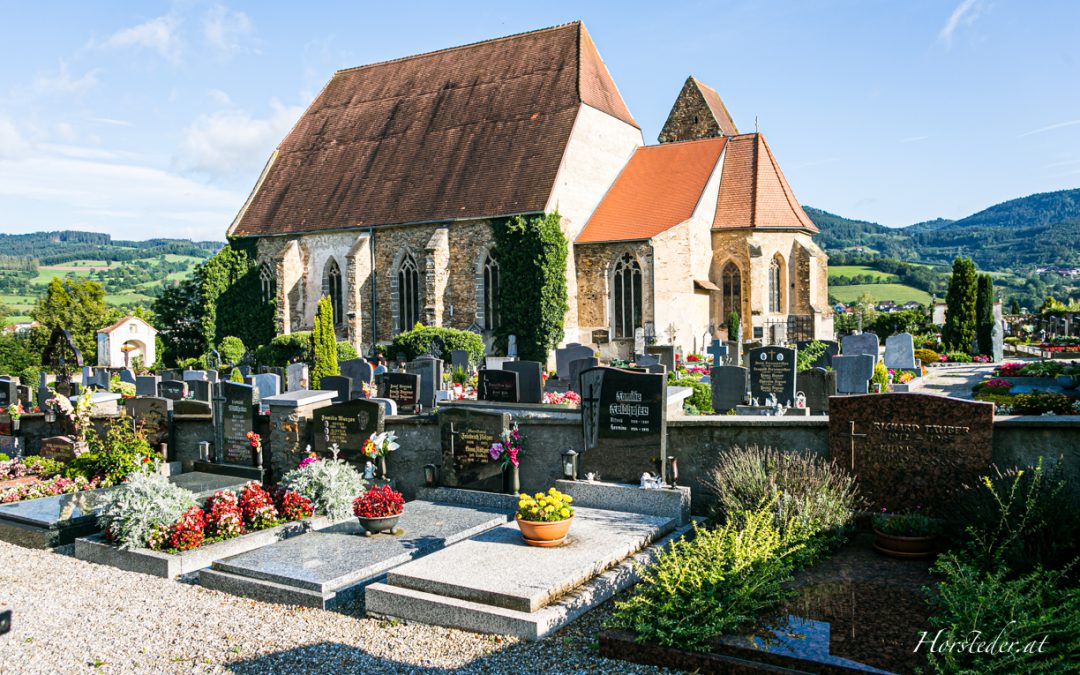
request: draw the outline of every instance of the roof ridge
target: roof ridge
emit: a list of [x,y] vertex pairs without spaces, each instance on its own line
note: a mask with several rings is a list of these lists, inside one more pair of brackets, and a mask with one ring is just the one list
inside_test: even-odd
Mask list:
[[462,50],[488,44],[520,38],[525,36],[563,29],[575,26],[583,27],[583,21],[579,19],[571,22],[534,30],[521,32],[513,34],[440,49],[362,65],[336,70],[334,75],[349,73],[367,68],[406,61],[454,51]]
[[[769,145],[762,134],[759,133],[761,146],[763,145],[769,158],[770,162],[780,184],[786,200],[789,206],[798,220],[802,222],[804,216],[812,225],[812,222],[802,209],[801,205],[794,197],[793,191],[777,161]],[[803,217],[799,217],[801,212]]]
[[728,140],[732,137],[722,136],[715,136],[701,138],[667,142],[638,146],[638,149],[648,149],[669,147],[699,143],[719,142]]

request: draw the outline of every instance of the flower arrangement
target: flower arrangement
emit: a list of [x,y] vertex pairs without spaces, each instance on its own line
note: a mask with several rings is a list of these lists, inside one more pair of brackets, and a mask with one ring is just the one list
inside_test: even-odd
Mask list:
[[972,361],[979,363],[989,363],[992,359],[988,356],[984,355],[976,355],[972,356]]
[[522,492],[519,496],[517,516],[522,520],[536,522],[554,522],[570,519],[575,512],[571,505],[573,498],[560,492],[554,488],[550,488],[547,493],[537,493],[532,496]]
[[300,461],[297,468],[304,468],[319,460],[318,456],[313,452],[309,452],[309,454]]
[[277,507],[279,512],[284,519],[288,521],[302,520],[311,517],[314,513],[314,507],[309,499],[294,491],[283,491],[279,490],[279,497]]
[[364,382],[362,384],[362,394],[364,398],[372,398],[377,396],[378,392],[377,386],[374,383]]
[[[10,418],[13,423],[18,423],[24,411],[21,403],[16,403],[6,408],[6,413]],[[4,414],[5,410],[0,407],[0,414]]]
[[522,449],[521,436],[517,423],[514,423],[510,429],[502,433],[499,441],[492,444],[489,451],[489,455],[493,461],[502,461],[504,470],[511,464],[517,468],[520,464],[519,455]]
[[246,435],[252,449],[256,455],[261,454],[262,450],[261,440],[261,436],[253,431],[248,431]]
[[245,525],[252,530],[266,529],[277,525],[281,522],[276,508],[268,492],[256,481],[251,481],[242,488],[238,499],[238,503],[242,511]]
[[892,536],[921,537],[935,536],[941,533],[942,529],[940,522],[932,519],[919,511],[908,513],[891,514],[883,507],[881,513],[873,515],[873,528],[879,532]]
[[568,391],[564,393],[556,392],[543,392],[543,403],[553,405],[563,405],[569,407],[579,407],[581,400],[579,393]]
[[89,480],[82,476],[78,476],[73,479],[60,476],[56,476],[50,480],[12,487],[0,493],[0,504],[4,504],[62,494],[70,494],[83,491],[97,489],[100,485],[100,480],[96,478]]
[[169,530],[167,545],[170,550],[185,551],[197,548],[203,544],[206,525],[205,511],[196,506],[185,511]]
[[910,371],[902,371],[899,375],[896,380],[898,383],[905,384],[910,382],[915,379],[915,374]]
[[404,500],[401,493],[393,489],[388,485],[372,487],[353,501],[352,506],[353,514],[360,518],[381,518],[399,515],[403,512]]
[[215,492],[207,501],[205,506],[206,518],[206,534],[213,538],[222,540],[237,537],[244,533],[243,512],[239,505],[237,496],[234,492],[227,490]]
[[351,504],[357,495],[363,492],[365,485],[362,475],[352,466],[337,458],[317,459],[309,453],[297,468],[285,474],[281,481],[281,488],[287,491],[293,491],[309,500],[317,513],[324,514],[335,520],[342,520],[349,517]]
[[364,443],[362,450],[362,454],[372,460],[384,457],[400,447],[396,440],[396,435],[392,432],[382,432],[380,433],[373,433]]

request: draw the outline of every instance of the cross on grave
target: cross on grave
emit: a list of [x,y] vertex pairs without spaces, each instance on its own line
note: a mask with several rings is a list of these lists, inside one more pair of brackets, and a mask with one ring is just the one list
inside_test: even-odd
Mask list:
[[[588,390],[581,392],[581,400],[580,405],[582,413],[582,419],[588,421],[594,420],[594,413],[599,406],[600,400],[599,393],[600,389],[599,382],[588,382]],[[583,426],[583,439],[585,448],[591,447],[590,442],[595,446],[597,431],[597,427],[586,422]]]
[[728,347],[722,340],[714,339],[707,352],[713,356],[713,366],[715,367],[723,365],[723,358],[728,354]]
[[850,426],[848,433],[839,433],[838,436],[850,439],[850,470],[855,471],[855,448],[856,438],[864,438],[868,435],[855,433],[855,421],[849,421]]

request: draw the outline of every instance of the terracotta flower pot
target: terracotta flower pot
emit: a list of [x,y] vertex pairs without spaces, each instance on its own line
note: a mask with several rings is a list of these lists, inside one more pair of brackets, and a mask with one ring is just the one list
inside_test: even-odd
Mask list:
[[393,531],[402,515],[400,514],[389,516],[373,518],[358,517],[358,521],[364,530],[371,534],[379,534]]
[[571,517],[564,520],[547,522],[522,520],[519,515],[515,518],[522,533],[524,541],[531,546],[544,547],[550,547],[559,546],[564,542],[574,518],[573,514]]
[[925,558],[933,555],[936,550],[936,535],[922,536],[909,536],[891,535],[882,532],[874,528],[875,539],[873,546],[878,551],[888,556],[900,558]]

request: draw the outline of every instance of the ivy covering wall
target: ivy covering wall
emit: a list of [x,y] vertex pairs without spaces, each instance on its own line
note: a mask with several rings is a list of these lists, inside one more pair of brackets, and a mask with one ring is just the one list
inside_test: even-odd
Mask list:
[[519,358],[545,362],[550,351],[556,347],[564,336],[564,319],[568,306],[566,281],[568,246],[560,226],[560,215],[555,213],[527,218],[520,216],[493,224],[495,254],[500,270],[499,304],[501,323],[496,331],[497,345],[505,351],[508,335],[516,335]]

